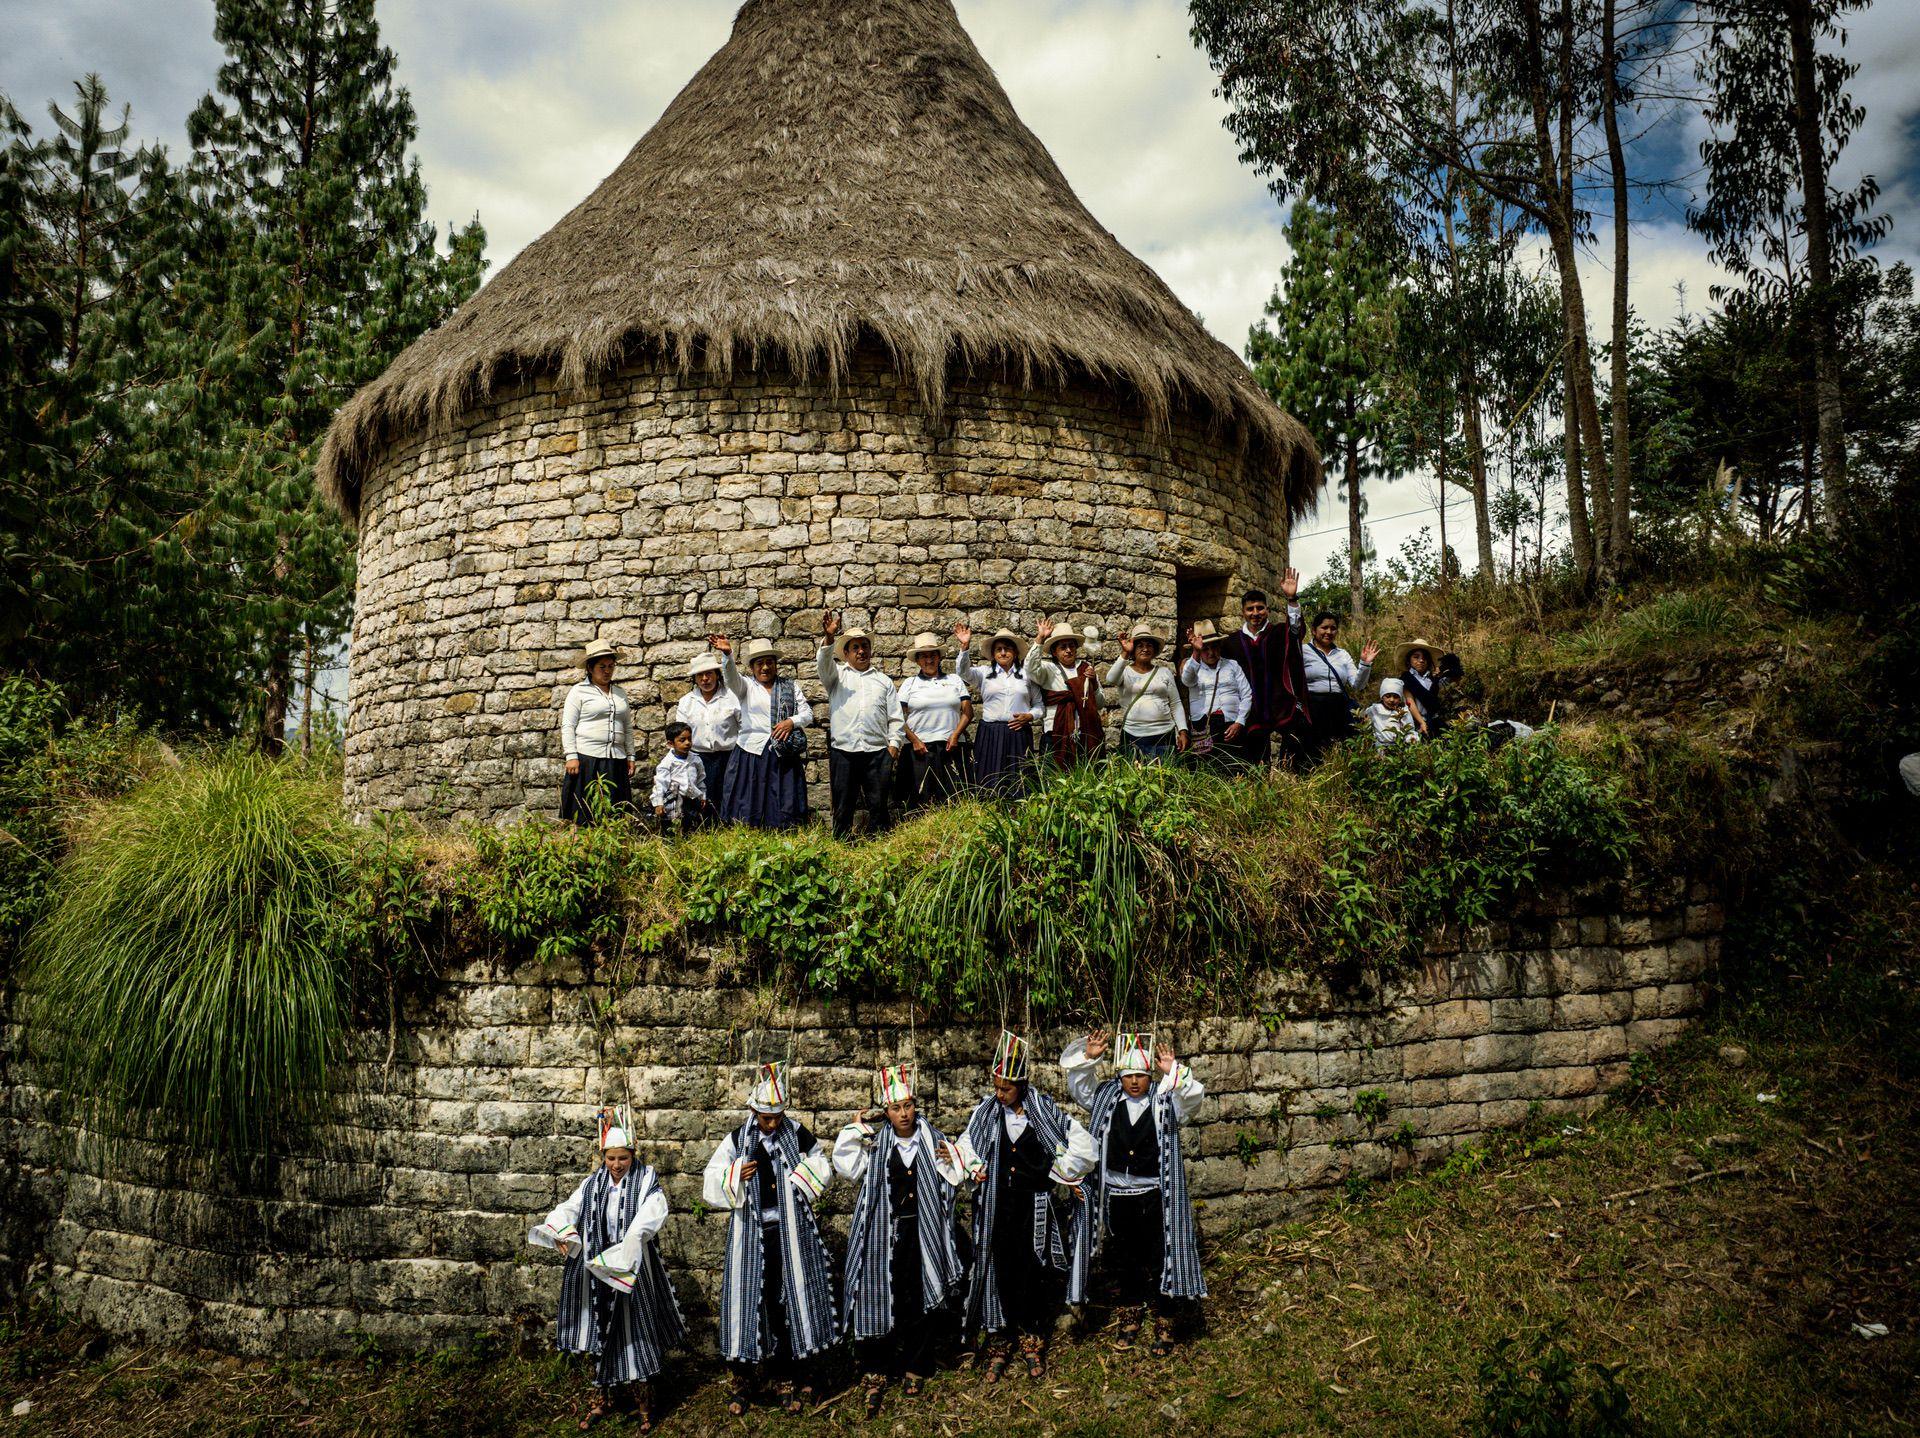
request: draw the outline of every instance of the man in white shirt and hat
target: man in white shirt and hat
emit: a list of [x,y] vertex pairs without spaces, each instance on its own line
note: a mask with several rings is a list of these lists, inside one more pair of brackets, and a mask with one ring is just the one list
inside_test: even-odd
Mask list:
[[872,636],[857,628],[843,630],[840,616],[830,611],[823,617],[823,641],[816,654],[816,670],[827,694],[829,709],[829,773],[834,837],[843,839],[850,833],[855,813],[864,806],[869,816],[869,832],[877,834],[889,827],[893,765],[904,739],[904,720],[898,691],[890,677],[872,667]]
[[712,1210],[729,1213],[719,1317],[720,1354],[733,1368],[729,1412],[743,1414],[760,1378],[771,1366],[780,1370],[777,1393],[788,1413],[799,1413],[813,1390],[804,1382],[805,1362],[837,1341],[838,1328],[829,1261],[812,1208],[833,1178],[830,1154],[807,1128],[787,1116],[787,1072],[785,1064],[765,1064],[748,1100],[749,1116],[714,1152],[704,1171],[703,1199]]

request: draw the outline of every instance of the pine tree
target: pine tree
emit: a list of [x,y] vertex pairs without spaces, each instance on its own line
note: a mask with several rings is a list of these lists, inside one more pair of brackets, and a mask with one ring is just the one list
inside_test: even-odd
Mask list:
[[1355,624],[1364,617],[1363,479],[1380,471],[1382,446],[1391,420],[1386,410],[1396,300],[1391,269],[1379,259],[1379,250],[1339,224],[1331,210],[1304,199],[1294,204],[1285,233],[1293,252],[1282,272],[1282,286],[1266,305],[1266,318],[1250,330],[1247,354],[1259,382],[1312,433],[1326,454],[1340,456],[1340,482],[1348,500],[1350,609]]
[[316,492],[312,463],[332,411],[422,331],[444,318],[479,283],[484,237],[477,220],[451,237],[450,253],[439,252],[417,163],[407,154],[417,129],[410,98],[394,84],[395,56],[380,43],[372,0],[217,0],[215,34],[227,53],[216,86],[189,118],[195,209],[191,275],[182,292],[189,323],[176,372],[194,382],[191,405],[205,440],[198,459],[210,493],[208,514],[233,565],[229,599],[243,632],[241,678],[252,688],[254,725],[263,748],[282,744],[298,652],[335,641],[351,614],[353,559],[350,531]]

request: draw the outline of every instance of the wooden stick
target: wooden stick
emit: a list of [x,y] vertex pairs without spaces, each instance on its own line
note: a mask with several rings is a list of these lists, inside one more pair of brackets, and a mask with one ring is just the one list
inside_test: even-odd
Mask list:
[[1622,1191],[1604,1196],[1602,1202],[1611,1202],[1659,1191],[1688,1186],[1712,1179],[1746,1174],[1752,1171],[1752,1164],[1742,1164],[1720,1169],[1707,1171],[1681,1179],[1670,1180]]

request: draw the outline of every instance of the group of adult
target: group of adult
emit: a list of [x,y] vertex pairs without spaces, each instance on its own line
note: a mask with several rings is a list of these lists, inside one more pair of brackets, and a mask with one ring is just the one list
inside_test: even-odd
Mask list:
[[[1308,629],[1297,599],[1299,575],[1288,569],[1282,583],[1286,621],[1274,623],[1266,593],[1254,588],[1241,597],[1242,626],[1225,635],[1209,620],[1190,625],[1171,664],[1166,633],[1151,620],[1134,624],[1103,672],[1084,655],[1094,636],[1042,619],[1031,640],[1003,627],[988,635],[978,656],[972,627],[958,623],[949,641],[930,631],[915,635],[907,654],[912,671],[898,683],[875,666],[873,636],[826,612],[813,668],[826,701],[826,753],[834,834],[846,836],[864,809],[870,833],[885,830],[895,815],[972,788],[995,794],[1018,794],[1036,762],[1070,766],[1108,748],[1150,763],[1191,755],[1198,762],[1257,769],[1275,761],[1308,768],[1353,732],[1356,715],[1366,712],[1381,743],[1436,736],[1445,723],[1444,687],[1452,677],[1423,639],[1400,646],[1400,677],[1382,681],[1380,704],[1364,704],[1379,646],[1368,643],[1356,659],[1338,644],[1339,617],[1321,611]],[[688,666],[691,688],[676,703],[649,800],[662,824],[740,823],[771,830],[792,827],[807,819],[805,763],[818,716],[770,639],[754,638],[738,647],[722,632]],[[582,656],[586,675],[566,695],[561,725],[566,765],[561,817],[585,823],[596,813],[595,791],[616,810],[633,806],[634,709],[613,676],[621,651],[608,640],[595,640]]]
[[[1059,1058],[1068,1093],[1087,1114],[1083,1124],[1035,1084],[1027,1040],[1003,1031],[988,1075],[992,1086],[952,1138],[921,1113],[910,1068],[878,1069],[875,1110],[853,1116],[829,1147],[791,1114],[787,1066],[763,1064],[742,1122],[717,1146],[703,1172],[702,1203],[727,1219],[718,1319],[719,1356],[730,1366],[732,1414],[767,1398],[798,1414],[812,1398],[830,1350],[849,1340],[862,1370],[867,1415],[877,1414],[890,1383],[915,1397],[939,1360],[943,1337],[958,1337],[993,1384],[1017,1361],[1034,1381],[1045,1377],[1048,1341],[1064,1304],[1115,1300],[1117,1350],[1165,1358],[1174,1348],[1174,1313],[1207,1295],[1179,1133],[1205,1094],[1194,1074],[1149,1033],[1091,1034],[1068,1045]],[[644,1433],[654,1420],[652,1384],[686,1330],[657,1242],[670,1210],[657,1174],[638,1160],[633,1122],[602,1111],[599,1166],[529,1234],[529,1241],[565,1257],[556,1330],[559,1349],[591,1356],[592,1401],[579,1427],[586,1429],[628,1400]],[[815,1206],[838,1175],[856,1187],[843,1261],[829,1253]]]

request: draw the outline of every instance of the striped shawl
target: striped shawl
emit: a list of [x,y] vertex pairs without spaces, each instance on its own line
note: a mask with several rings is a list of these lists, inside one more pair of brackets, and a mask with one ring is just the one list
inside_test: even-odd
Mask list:
[[[1170,1298],[1203,1299],[1207,1292],[1199,1254],[1197,1234],[1182,1156],[1179,1121],[1173,1107],[1172,1093],[1155,1087],[1151,1106],[1157,1139],[1164,1250],[1158,1290]],[[1074,1215],[1074,1242],[1068,1292],[1068,1302],[1077,1305],[1087,1302],[1091,1269],[1109,1227],[1109,1191],[1107,1181],[1108,1136],[1123,1090],[1118,1079],[1109,1079],[1096,1090],[1090,1108],[1089,1127],[1098,1156],[1097,1168],[1086,1177],[1087,1199]]]

